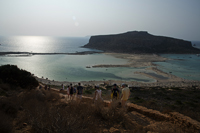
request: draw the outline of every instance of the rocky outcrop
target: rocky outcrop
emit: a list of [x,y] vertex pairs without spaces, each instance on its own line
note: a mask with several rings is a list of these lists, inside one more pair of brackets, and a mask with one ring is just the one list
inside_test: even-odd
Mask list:
[[92,36],[89,41],[89,43],[82,47],[91,48],[102,50],[106,52],[129,53],[153,53],[162,54],[160,53],[170,54],[174,53],[175,54],[193,54],[200,53],[200,49],[199,49],[192,47],[192,46],[191,42],[179,39],[172,38],[168,37],[158,36],[152,35],[147,32],[143,31],[131,31],[133,32],[121,33],[123,34],[110,35],[106,35]]

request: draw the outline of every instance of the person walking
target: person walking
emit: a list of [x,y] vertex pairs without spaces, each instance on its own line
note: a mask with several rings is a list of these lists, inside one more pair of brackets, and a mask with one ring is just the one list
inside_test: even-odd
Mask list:
[[50,88],[50,84],[48,87],[48,90],[50,90],[51,86]]
[[126,86],[123,82],[122,86],[122,90],[121,103],[122,107],[125,108],[126,104],[127,101],[130,95],[130,89],[127,87]]
[[74,96],[74,98],[73,96],[74,100],[76,100],[77,94],[77,90],[75,86],[73,87],[74,93],[73,92]]
[[45,90],[47,90],[47,85],[45,85]]
[[42,89],[42,86],[40,84],[39,89]]
[[77,90],[77,99],[80,103],[82,99],[83,89],[83,88],[80,83],[78,83]]
[[64,84],[61,84],[61,88],[60,91],[61,93],[64,89]]
[[68,98],[69,100],[70,90],[70,86],[67,86],[67,91],[66,89],[67,92]]
[[114,84],[112,89],[111,92],[111,97],[112,101],[115,100],[119,99],[119,95],[120,95],[119,89],[118,89],[116,84]]
[[71,83],[69,88],[70,94],[70,100],[74,100],[73,99],[74,88],[73,88]]
[[96,86],[95,97],[95,103],[97,103],[97,101],[103,101],[102,96],[102,92],[98,85]]

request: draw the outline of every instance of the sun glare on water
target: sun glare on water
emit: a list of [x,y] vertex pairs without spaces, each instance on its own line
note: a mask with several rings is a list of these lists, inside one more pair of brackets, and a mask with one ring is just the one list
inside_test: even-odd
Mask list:
[[42,36],[21,36],[19,37],[18,35],[17,40],[17,41],[20,46],[21,47],[25,50],[22,52],[36,52],[36,53],[40,52],[49,51],[50,47],[47,46],[49,46],[48,44],[50,43],[51,39],[50,37]]

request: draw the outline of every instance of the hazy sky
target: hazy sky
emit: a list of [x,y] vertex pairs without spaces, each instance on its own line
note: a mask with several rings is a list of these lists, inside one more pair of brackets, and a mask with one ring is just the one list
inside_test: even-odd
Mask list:
[[141,31],[147,31],[152,34],[166,36],[188,40],[200,40],[200,0],[0,0],[0,35],[34,35],[57,36],[81,36],[105,34],[113,34],[136,30]]

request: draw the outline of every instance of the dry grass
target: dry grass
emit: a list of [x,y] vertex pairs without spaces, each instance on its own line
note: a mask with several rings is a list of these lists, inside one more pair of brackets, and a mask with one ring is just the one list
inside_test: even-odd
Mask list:
[[[163,133],[170,131],[174,133],[183,131],[177,127],[172,124],[172,128],[168,128],[167,124],[163,124],[161,121],[158,125],[161,124],[160,129],[154,129],[152,126],[148,128],[142,126],[132,122],[127,116],[127,112],[119,107],[119,101],[112,102],[112,104],[108,107],[104,107],[104,103],[98,102],[95,104],[91,104],[83,102],[79,103],[75,101],[73,101],[66,103],[61,102],[61,98],[58,94],[51,91],[45,90],[25,90],[19,91],[16,95],[16,92],[8,97],[4,97],[0,99],[0,116],[2,121],[0,121],[0,132],[22,132],[22,131],[38,133],[57,133],[57,132],[61,133],[68,132],[72,133],[93,132],[102,132],[106,130],[108,131],[112,128],[115,128],[119,132],[147,133],[145,132],[149,131],[157,131]],[[150,101],[149,105],[154,106],[154,102]],[[135,99],[136,101],[139,97]],[[187,131],[192,131],[191,129]],[[109,91],[106,92],[109,93]]]
[[[38,100],[33,98],[33,97],[29,100],[27,100],[23,107],[25,111],[24,112],[25,114],[22,119],[27,121],[23,121],[25,122],[32,126],[33,133],[34,132],[43,132],[41,133],[47,132],[51,133],[52,132],[60,132],[58,133],[67,132],[99,132],[99,131],[118,123],[119,122],[123,121],[123,113],[122,111],[118,111],[115,106],[112,106],[112,107],[108,109],[103,107],[103,104],[99,103],[95,105],[88,104],[86,103],[82,103],[80,104],[75,101],[71,101],[70,103],[66,103],[56,102],[53,100],[55,102],[49,102],[50,98],[48,97],[44,100],[39,100],[41,99],[40,95]],[[46,96],[49,96],[54,99],[58,100],[56,95],[54,92],[54,97],[50,96],[50,95],[51,94],[46,94]],[[36,92],[36,93],[38,97],[38,92]],[[47,93],[52,93],[50,92],[46,91],[48,92]],[[33,92],[31,93],[35,95]],[[29,98],[31,97],[27,95]]]
[[131,96],[129,100],[133,103],[149,108],[160,111],[164,113],[173,112],[179,112],[194,119],[198,121],[200,121],[200,99],[199,94],[200,96],[200,90],[191,88],[182,89],[180,88],[163,88],[159,87],[157,88],[143,88],[131,90],[132,91]]
[[13,131],[12,118],[8,115],[6,114],[2,111],[0,111],[0,119],[1,117],[0,124],[0,132],[3,133],[12,133]]

